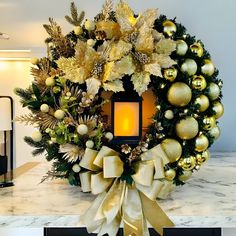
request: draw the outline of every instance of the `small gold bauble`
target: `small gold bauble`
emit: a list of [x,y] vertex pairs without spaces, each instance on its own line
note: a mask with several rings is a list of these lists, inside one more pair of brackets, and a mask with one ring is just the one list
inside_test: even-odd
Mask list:
[[203,152],[204,151],[208,148],[209,144],[208,138],[203,134],[199,135],[197,138],[196,136],[195,143],[195,151],[199,152]]
[[205,59],[204,62],[203,66],[201,68],[201,72],[205,75],[209,76],[213,75],[214,71],[215,71],[215,67],[211,60],[209,59]]
[[224,111],[224,107],[221,103],[217,101],[218,102],[214,102],[213,105],[213,110],[217,113],[213,116],[217,119],[219,118],[223,115]]
[[170,37],[174,35],[173,34],[177,31],[177,27],[176,26],[172,21],[168,20],[167,20],[163,22],[163,30],[166,35]]
[[197,63],[192,59],[186,59],[181,66],[181,71],[184,73],[188,74],[190,76],[194,75],[197,71]]
[[204,52],[204,50],[200,42],[196,42],[190,46],[190,48],[191,52],[199,57],[202,57]]
[[174,118],[174,114],[172,110],[166,110],[164,115],[166,119],[170,120]]
[[170,68],[164,69],[164,75],[163,73],[164,78],[172,82],[174,81],[177,76],[178,70],[176,68],[172,67]]
[[203,112],[207,110],[209,106],[209,100],[207,96],[202,94],[203,95],[198,96],[195,101],[194,103],[197,104],[201,105],[200,106],[198,110],[199,112]]
[[178,164],[183,170],[187,170],[187,171],[191,170],[195,167],[196,163],[196,160],[194,156],[188,156],[190,157],[182,158],[180,159],[178,163]]
[[218,85],[215,83],[211,82],[208,87],[207,89],[208,91],[208,95],[211,100],[215,100],[219,97],[220,93],[220,89]]
[[176,171],[174,169],[170,169],[166,171],[165,172],[165,179],[169,180],[167,181],[172,181],[175,177],[176,175]]
[[81,26],[75,26],[74,29],[74,33],[77,35],[81,35],[83,32],[83,30]]
[[198,165],[204,164],[203,163],[208,161],[210,157],[210,152],[207,150],[203,152],[196,155],[196,160]]
[[54,112],[54,117],[59,120],[62,120],[65,116],[65,112],[63,110],[59,109]]
[[180,143],[174,139],[172,139],[168,138],[168,139],[163,140],[161,144],[161,145],[165,152],[168,158],[171,163],[176,161],[181,157],[182,153],[182,147]]
[[183,171],[183,174],[178,177],[179,180],[183,182],[187,181],[192,175],[192,171]]
[[193,75],[192,82],[192,88],[198,90],[202,91],[203,90],[206,88],[207,84],[207,83],[204,77],[201,75],[197,76],[199,75],[195,75],[194,77]]
[[197,120],[194,118],[189,116],[181,120],[177,123],[175,129],[176,127],[176,132],[177,136],[184,140],[188,140],[193,138],[197,135],[199,130],[199,126]]
[[191,100],[192,96],[192,92],[190,87],[186,84],[182,82],[177,82],[173,84],[172,84],[168,91],[167,96],[168,101],[173,105],[179,107],[186,106]]
[[176,54],[182,56],[184,56],[186,53],[188,49],[188,47],[187,43],[183,40],[177,40],[176,43]]
[[219,138],[221,131],[220,133],[220,128],[217,126],[213,127],[210,131],[209,129],[209,134],[213,137],[214,137],[215,140]]
[[205,117],[203,120],[204,128],[205,130],[209,130],[216,126],[216,121],[214,117],[213,116],[211,117]]

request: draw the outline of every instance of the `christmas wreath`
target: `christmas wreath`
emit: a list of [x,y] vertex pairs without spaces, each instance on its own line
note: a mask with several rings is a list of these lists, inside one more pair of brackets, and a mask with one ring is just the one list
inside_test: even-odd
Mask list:
[[[70,184],[81,186],[82,192],[91,192],[98,196],[83,218],[89,232],[98,230],[100,235],[106,234],[115,235],[122,219],[124,223],[124,235],[148,235],[146,218],[161,235],[163,225],[168,226],[173,224],[155,202],[157,198],[165,198],[173,190],[174,186],[184,184],[194,171],[199,170],[201,166],[209,157],[208,149],[219,136],[220,131],[216,120],[223,115],[223,106],[221,102],[221,93],[222,81],[217,78],[218,73],[202,42],[187,34],[184,26],[159,14],[157,9],[149,9],[137,16],[125,2],[120,1],[114,11],[112,0],[107,0],[101,12],[92,20],[84,20],[85,12],[78,13],[75,3],[71,3],[71,16],[66,16],[66,20],[74,26],[73,31],[63,36],[60,26],[50,17],[50,25],[43,25],[49,35],[46,41],[49,56],[39,59],[33,58],[31,74],[35,77],[29,89],[16,89],[16,94],[20,96],[23,106],[29,108],[32,113],[15,118],[17,121],[32,125],[37,125],[38,129],[31,137],[25,137],[26,142],[36,148],[33,152],[34,156],[45,152],[48,161],[53,161],[53,169],[43,178],[67,178]],[[117,98],[133,94],[140,98],[146,90],[152,90],[155,96],[155,109],[150,126],[137,143],[117,141],[112,126],[103,115],[103,105],[111,101],[103,95],[107,90]],[[158,223],[152,216],[159,215]]]

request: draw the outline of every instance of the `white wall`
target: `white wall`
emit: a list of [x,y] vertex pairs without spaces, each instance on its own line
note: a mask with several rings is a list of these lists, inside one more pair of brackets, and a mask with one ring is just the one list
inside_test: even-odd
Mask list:
[[5,228],[0,228],[0,235],[3,236],[43,236],[43,229],[37,228],[15,228],[11,229],[7,228],[3,229]]

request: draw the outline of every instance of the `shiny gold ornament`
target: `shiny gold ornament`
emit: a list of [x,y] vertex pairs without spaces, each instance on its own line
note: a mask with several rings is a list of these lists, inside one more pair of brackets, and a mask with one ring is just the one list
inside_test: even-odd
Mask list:
[[192,92],[190,87],[186,84],[182,82],[177,82],[173,84],[172,84],[169,90],[168,89],[167,97],[168,101],[173,105],[178,107],[182,107],[187,105],[191,100],[192,96]]
[[198,110],[199,112],[203,112],[207,110],[209,106],[209,100],[207,96],[202,94],[203,95],[198,96],[195,101],[194,103],[197,104],[201,105],[200,106]]
[[183,171],[183,174],[179,176],[179,178],[178,179],[183,182],[187,181],[192,175],[192,171]]
[[176,175],[176,171],[174,169],[170,169],[166,171],[165,172],[165,179],[169,180],[167,181],[172,181],[175,177]]
[[201,68],[201,72],[205,75],[209,76],[213,75],[214,71],[215,71],[215,67],[211,60],[209,59],[205,59],[204,62],[204,64]]
[[177,40],[176,43],[176,54],[182,56],[184,56],[186,53],[188,49],[188,47],[187,43],[183,40]]
[[215,100],[219,97],[220,93],[220,89],[218,85],[215,83],[211,82],[207,88],[208,90],[208,95],[211,100]]
[[182,169],[187,171],[191,170],[195,167],[196,163],[196,160],[194,156],[188,156],[190,157],[182,158],[180,159],[178,163],[178,164]]
[[184,140],[188,140],[193,138],[197,135],[199,130],[199,126],[197,120],[194,118],[189,116],[181,120],[177,123],[175,129],[176,127],[176,132],[177,136]]
[[223,115],[224,111],[224,107],[221,103],[217,101],[218,102],[214,102],[213,104],[213,108],[212,109],[217,113],[214,115],[215,119],[218,119],[219,118]]
[[221,131],[220,133],[220,128],[217,126],[213,127],[210,131],[209,129],[209,134],[213,137],[214,137],[215,140],[219,138]]
[[195,75],[194,77],[193,75],[192,84],[192,88],[198,90],[202,91],[203,90],[206,88],[207,84],[207,83],[204,77],[201,75],[197,76],[199,75]]
[[172,139],[168,138],[168,139],[163,140],[161,144],[170,162],[171,163],[176,161],[181,157],[182,153],[182,147],[179,142],[174,139]]
[[165,79],[170,81],[173,82],[177,76],[178,70],[176,68],[172,67],[171,68],[165,69],[164,68],[164,73],[163,75]]
[[209,160],[210,156],[210,152],[207,150],[203,152],[196,155],[196,160],[198,165],[201,165]]
[[204,52],[204,50],[200,42],[196,42],[190,46],[190,48],[191,52],[199,57],[202,57]]
[[200,169],[200,165],[197,164],[195,167],[195,170],[199,171]]
[[195,143],[195,151],[199,152],[203,152],[204,151],[208,148],[209,144],[208,138],[203,134],[199,135],[197,138],[196,136]]
[[188,74],[190,76],[194,75],[197,71],[197,63],[192,59],[186,59],[181,66],[181,71],[184,73]]
[[163,22],[163,30],[166,35],[170,37],[174,35],[173,34],[177,31],[177,27],[176,26],[172,21],[167,20]]
[[216,121],[214,117],[213,116],[211,117],[206,117],[203,119],[204,129],[206,130],[210,130],[214,127],[216,126]]
[[166,119],[170,120],[174,118],[174,112],[171,110],[166,110],[164,115]]

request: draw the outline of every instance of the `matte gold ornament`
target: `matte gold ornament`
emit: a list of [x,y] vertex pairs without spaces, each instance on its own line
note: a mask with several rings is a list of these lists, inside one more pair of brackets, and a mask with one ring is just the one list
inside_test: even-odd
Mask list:
[[203,95],[198,96],[195,101],[194,103],[197,104],[201,105],[200,106],[198,110],[199,112],[203,112],[207,110],[209,106],[209,100],[207,96],[202,94]]
[[177,40],[176,43],[176,54],[182,56],[184,56],[186,53],[188,49],[188,47],[187,43],[183,40]]
[[174,169],[170,169],[166,171],[165,171],[164,175],[165,173],[165,179],[169,180],[167,181],[172,181],[175,177],[176,175],[176,171]]
[[77,35],[81,35],[83,32],[83,30],[81,26],[75,26],[74,29],[74,33]]
[[215,119],[218,119],[219,118],[223,115],[224,111],[224,107],[221,103],[217,101],[218,102],[214,102],[213,104],[213,108],[212,109],[217,113],[214,115]]
[[199,152],[203,152],[204,151],[208,148],[209,144],[208,138],[203,134],[199,135],[197,138],[196,136],[195,143],[195,151]]
[[189,116],[181,120],[177,123],[175,129],[176,127],[176,132],[177,136],[184,140],[188,140],[193,138],[197,135],[199,130],[199,126],[197,120],[194,118]]
[[192,59],[186,59],[181,66],[181,70],[183,73],[187,73],[190,76],[194,75],[197,71],[197,63]]
[[178,107],[182,107],[187,105],[191,100],[192,96],[192,92],[190,87],[186,84],[182,82],[177,82],[173,84],[172,84],[169,90],[168,89],[167,97],[168,101],[173,105]]
[[209,59],[205,59],[204,62],[204,64],[201,68],[201,72],[205,75],[209,76],[213,75],[214,71],[215,71],[215,67],[211,60]]
[[178,163],[179,166],[184,170],[188,171],[194,169],[194,168],[196,164],[196,160],[194,156],[188,156],[190,157],[182,158],[180,159]]
[[176,68],[172,67],[171,68],[165,69],[164,68],[164,72],[163,75],[165,79],[170,81],[173,82],[177,76],[178,72],[178,70]]
[[195,75],[194,77],[193,75],[192,84],[192,88],[198,90],[202,91],[203,90],[206,88],[207,84],[207,83],[204,77],[201,75],[197,76],[199,75]]
[[171,163],[176,161],[181,157],[182,153],[182,147],[180,143],[174,139],[172,139],[168,138],[168,139],[163,140],[161,144],[170,162]]
[[54,112],[54,117],[59,120],[62,120],[65,116],[65,112],[63,110],[59,109]]
[[198,56],[198,57],[202,57],[204,52],[204,50],[200,42],[196,42],[190,46],[190,48],[191,52]]
[[48,77],[45,81],[46,86],[51,87],[55,85],[55,81],[54,77]]
[[170,120],[174,118],[174,114],[172,110],[166,110],[164,115],[166,119]]
[[42,104],[40,107],[41,112],[46,113],[49,111],[49,106],[46,104]]
[[88,133],[89,129],[88,131],[88,126],[84,124],[81,124],[77,126],[77,131],[80,135],[84,135]]
[[183,174],[178,177],[179,180],[183,182],[187,181],[192,175],[192,171],[183,171]]
[[215,138],[213,139],[217,140],[219,137],[221,132],[219,127],[217,126],[213,127],[212,129],[210,129],[208,133],[213,137]]
[[207,88],[208,90],[208,95],[211,100],[215,100],[219,97],[220,93],[220,89],[218,85],[215,83],[211,82]]
[[210,156],[210,152],[207,150],[203,152],[196,155],[196,160],[198,165],[201,165],[209,160]]
[[214,127],[216,126],[216,121],[214,117],[213,116],[211,117],[206,117],[203,119],[204,129],[206,130],[210,130]]
[[176,26],[172,21],[168,20],[167,20],[163,22],[163,30],[166,35],[170,37],[174,35],[173,34],[177,31],[177,27]]
[[31,138],[34,140],[32,141],[39,142],[42,140],[42,133],[40,131],[36,131],[32,133]]

